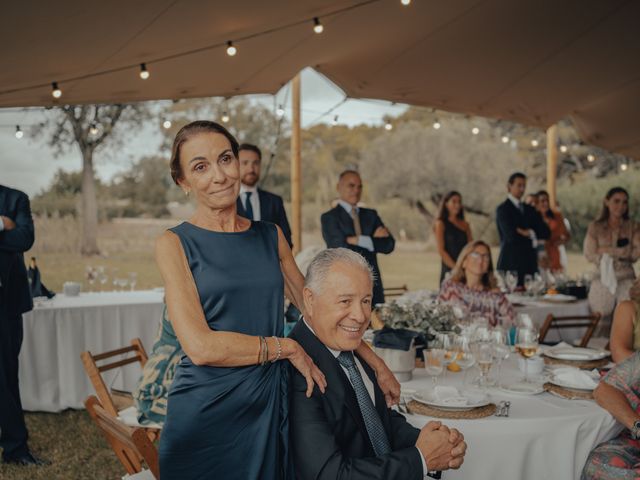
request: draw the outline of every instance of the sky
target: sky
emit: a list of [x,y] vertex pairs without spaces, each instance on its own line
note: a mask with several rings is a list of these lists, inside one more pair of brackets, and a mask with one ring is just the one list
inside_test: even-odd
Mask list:
[[[54,150],[46,144],[46,138],[35,138],[29,134],[29,126],[39,124],[48,113],[43,109],[0,109],[0,184],[19,189],[32,196],[48,186],[58,168],[71,171],[81,169],[80,151],[74,146],[66,153],[58,157],[54,156]],[[352,126],[360,124],[380,125],[385,115],[397,116],[407,109],[407,105],[395,104],[386,101],[347,99],[339,87],[311,69],[302,71],[301,114],[303,128],[319,123],[332,123],[337,114],[339,124]],[[133,161],[142,156],[158,153],[162,137],[158,129],[160,122],[151,120],[135,137],[129,139],[118,152],[100,150],[94,157],[97,176],[107,182],[115,175],[130,166]],[[291,95],[288,85],[275,95],[253,95],[248,97],[271,108],[283,104],[286,118],[291,119]],[[21,139],[15,138],[17,124],[25,132]],[[334,108],[330,113],[325,113]]]

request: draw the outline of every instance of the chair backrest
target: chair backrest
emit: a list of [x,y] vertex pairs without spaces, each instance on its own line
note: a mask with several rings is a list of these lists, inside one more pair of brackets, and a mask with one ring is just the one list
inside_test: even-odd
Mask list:
[[128,474],[134,474],[143,470],[142,459],[156,479],[160,478],[159,470],[158,451],[149,438],[144,428],[140,427],[136,428],[128,427],[106,411],[95,396],[89,396],[85,402],[86,409],[91,417],[103,433],[122,464],[125,468]]
[[[115,417],[118,415],[118,410],[102,376],[103,372],[137,362],[139,362],[143,368],[148,358],[146,352],[139,338],[135,338],[131,342],[130,346],[94,355],[89,351],[81,352],[81,358],[85,369],[89,378],[95,389],[97,396],[105,410]],[[131,354],[133,355],[122,359],[99,365],[97,363],[114,357]]]
[[542,343],[546,336],[548,331],[552,328],[558,329],[577,328],[587,328],[579,344],[580,347],[586,347],[598,324],[601,318],[601,313],[595,313],[587,316],[555,316],[551,314],[548,315],[540,331],[539,341]]
[[408,292],[408,288],[406,284],[401,286],[384,288],[384,293],[385,297],[398,297],[402,295],[407,292]]

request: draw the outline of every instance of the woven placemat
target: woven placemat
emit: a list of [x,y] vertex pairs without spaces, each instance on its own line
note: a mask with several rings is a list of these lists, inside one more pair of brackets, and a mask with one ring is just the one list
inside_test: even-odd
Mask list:
[[610,357],[606,357],[602,359],[589,361],[567,360],[555,359],[550,357],[544,356],[544,360],[545,364],[550,365],[563,365],[575,367],[581,369],[589,369],[600,368],[606,366],[610,361]]
[[554,393],[560,396],[571,400],[578,399],[584,399],[591,400],[593,399],[593,395],[592,391],[578,390],[570,389],[562,387],[549,383],[545,383],[543,386],[544,389],[549,392]]
[[474,419],[481,418],[493,415],[497,409],[496,405],[492,403],[486,406],[474,408],[470,410],[455,410],[444,410],[429,406],[414,400],[407,403],[408,410],[413,414],[418,414],[436,418],[459,419]]

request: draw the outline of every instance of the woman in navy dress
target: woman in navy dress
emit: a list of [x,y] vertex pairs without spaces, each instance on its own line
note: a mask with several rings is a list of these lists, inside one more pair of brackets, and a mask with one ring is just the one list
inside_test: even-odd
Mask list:
[[[168,399],[167,415],[160,442],[160,472],[163,480],[212,479],[272,480],[293,478],[288,446],[287,401],[288,388],[285,358],[307,378],[309,397],[315,386],[324,392],[327,380],[296,341],[283,337],[283,292],[300,307],[303,280],[281,230],[274,224],[247,220],[236,214],[236,200],[240,186],[237,140],[221,126],[213,122],[197,121],[182,128],[174,141],[171,164],[171,176],[185,192],[196,197],[196,211],[190,219],[164,233],[157,241],[156,257],[164,282],[169,317],[185,353],[178,366]],[[394,401],[399,394],[399,385],[378,357],[363,345],[367,360],[380,374],[378,380]]]
[[440,285],[444,281],[446,274],[454,268],[459,255],[462,250],[472,239],[471,229],[464,217],[464,211],[461,194],[456,191],[451,191],[442,198],[434,227],[435,237],[438,250],[442,260],[440,280]]

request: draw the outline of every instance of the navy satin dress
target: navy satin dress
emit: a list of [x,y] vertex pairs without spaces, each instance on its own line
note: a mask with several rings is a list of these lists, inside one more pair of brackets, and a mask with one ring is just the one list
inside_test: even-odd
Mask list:
[[[445,250],[454,261],[456,262],[462,250],[468,242],[468,239],[466,231],[460,229],[447,219],[444,219],[444,242]],[[447,273],[452,270],[443,262],[441,262],[441,267],[440,284],[442,284]]]
[[[186,355],[180,360],[168,398],[167,415],[160,441],[160,471],[162,480],[213,479],[272,480],[293,478],[288,446],[287,394],[288,390],[286,363],[281,361],[263,366],[229,367],[195,366]],[[253,222],[248,230],[241,232],[214,232],[186,222],[171,229],[179,237],[194,279],[207,323],[212,330],[236,332],[256,336],[283,336],[283,297],[284,281],[279,262],[277,229],[274,225],[266,222]]]

